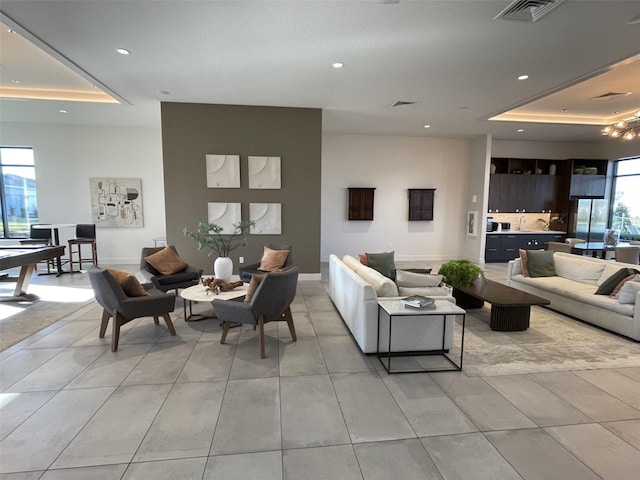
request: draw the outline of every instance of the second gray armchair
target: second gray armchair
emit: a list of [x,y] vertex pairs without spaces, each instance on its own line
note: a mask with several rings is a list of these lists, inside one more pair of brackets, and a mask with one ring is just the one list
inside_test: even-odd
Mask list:
[[264,324],[273,321],[286,321],[293,341],[297,340],[290,306],[294,299],[296,294],[298,274],[298,268],[290,267],[278,272],[266,273],[258,286],[249,302],[244,302],[217,300],[213,300],[214,310],[221,321],[223,330],[221,338],[221,343],[225,342],[227,334],[232,323],[239,323],[257,326],[259,333],[260,350],[261,358],[265,358]]

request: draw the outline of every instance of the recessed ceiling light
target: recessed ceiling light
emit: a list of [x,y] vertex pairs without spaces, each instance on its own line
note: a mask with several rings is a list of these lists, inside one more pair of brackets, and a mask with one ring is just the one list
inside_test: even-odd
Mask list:
[[563,108],[561,111],[566,113],[567,112],[569,111],[568,108]]
[[432,125],[424,125],[423,129],[424,128],[427,129],[432,127],[430,126]]
[[332,65],[334,69],[339,69],[343,67],[344,65],[344,64],[340,62],[336,62],[332,64]]
[[59,113],[66,114],[68,113],[68,111],[63,109],[61,109],[60,108]]
[[116,48],[116,52],[121,54],[124,55],[129,55],[131,52],[129,50],[122,48]]
[[525,80],[529,78],[529,76],[525,74],[518,76],[518,80]]
[[518,134],[519,133],[524,132],[524,129],[520,128],[521,129],[517,129]]
[[14,79],[13,80],[12,78],[11,83],[18,84],[20,83],[20,80]]
[[9,33],[14,34],[16,33],[15,30],[11,29],[12,28],[8,28],[5,30]]

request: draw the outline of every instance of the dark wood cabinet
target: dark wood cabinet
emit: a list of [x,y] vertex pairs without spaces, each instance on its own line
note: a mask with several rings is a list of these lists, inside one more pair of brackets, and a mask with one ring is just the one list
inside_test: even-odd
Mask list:
[[485,248],[485,262],[505,262],[519,257],[519,250],[533,250],[548,249],[548,241],[563,242],[565,235],[554,233],[504,233],[500,234],[487,234]]
[[569,196],[573,198],[605,198],[606,188],[606,178],[608,167],[608,160],[580,159],[571,159],[569,165],[570,172],[569,179]]
[[348,220],[373,220],[374,208],[374,194],[375,188],[348,188],[349,193],[348,216]]
[[434,200],[434,195],[435,189],[409,189],[408,192],[409,201],[408,218],[409,221],[428,221],[433,220]]
[[555,202],[556,188],[556,176],[542,175],[508,174],[492,174],[490,181],[488,207],[491,211],[510,212],[539,212],[552,209]]

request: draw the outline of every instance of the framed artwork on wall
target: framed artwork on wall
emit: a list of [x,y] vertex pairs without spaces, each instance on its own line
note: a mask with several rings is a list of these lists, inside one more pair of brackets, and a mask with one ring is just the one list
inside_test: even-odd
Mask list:
[[240,159],[239,155],[206,154],[206,166],[207,188],[240,188]]
[[249,189],[281,189],[281,157],[259,156],[248,156],[249,180]]
[[478,211],[469,211],[467,218],[467,236],[472,237],[477,237],[477,227],[478,229],[477,223]]
[[96,227],[109,228],[144,227],[141,189],[141,178],[102,177],[90,178],[90,188],[92,220]]
[[250,203],[250,219],[256,223],[250,229],[250,234],[271,234],[280,235],[282,231],[281,218],[281,203]]
[[208,204],[208,223],[216,224],[223,228],[221,234],[232,234],[235,230],[234,225],[241,221],[241,203],[232,203],[210,202]]

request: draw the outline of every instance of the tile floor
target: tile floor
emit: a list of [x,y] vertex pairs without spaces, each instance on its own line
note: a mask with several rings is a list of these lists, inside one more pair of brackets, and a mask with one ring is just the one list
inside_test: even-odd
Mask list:
[[[110,335],[98,339],[99,307],[91,304],[0,354],[0,479],[226,479],[348,480],[353,479],[640,479],[640,367],[472,378],[457,372],[387,376],[375,358],[361,354],[329,301],[324,282],[301,282],[293,308],[298,341],[292,343],[286,325],[268,324],[266,359],[260,360],[256,333],[250,329],[233,329],[225,346],[219,343],[220,329],[216,320],[185,323],[179,307],[173,316],[178,335],[174,337],[148,319],[136,320],[123,328],[118,353],[109,350]],[[488,266],[488,276],[500,280],[504,275],[504,266]]]

